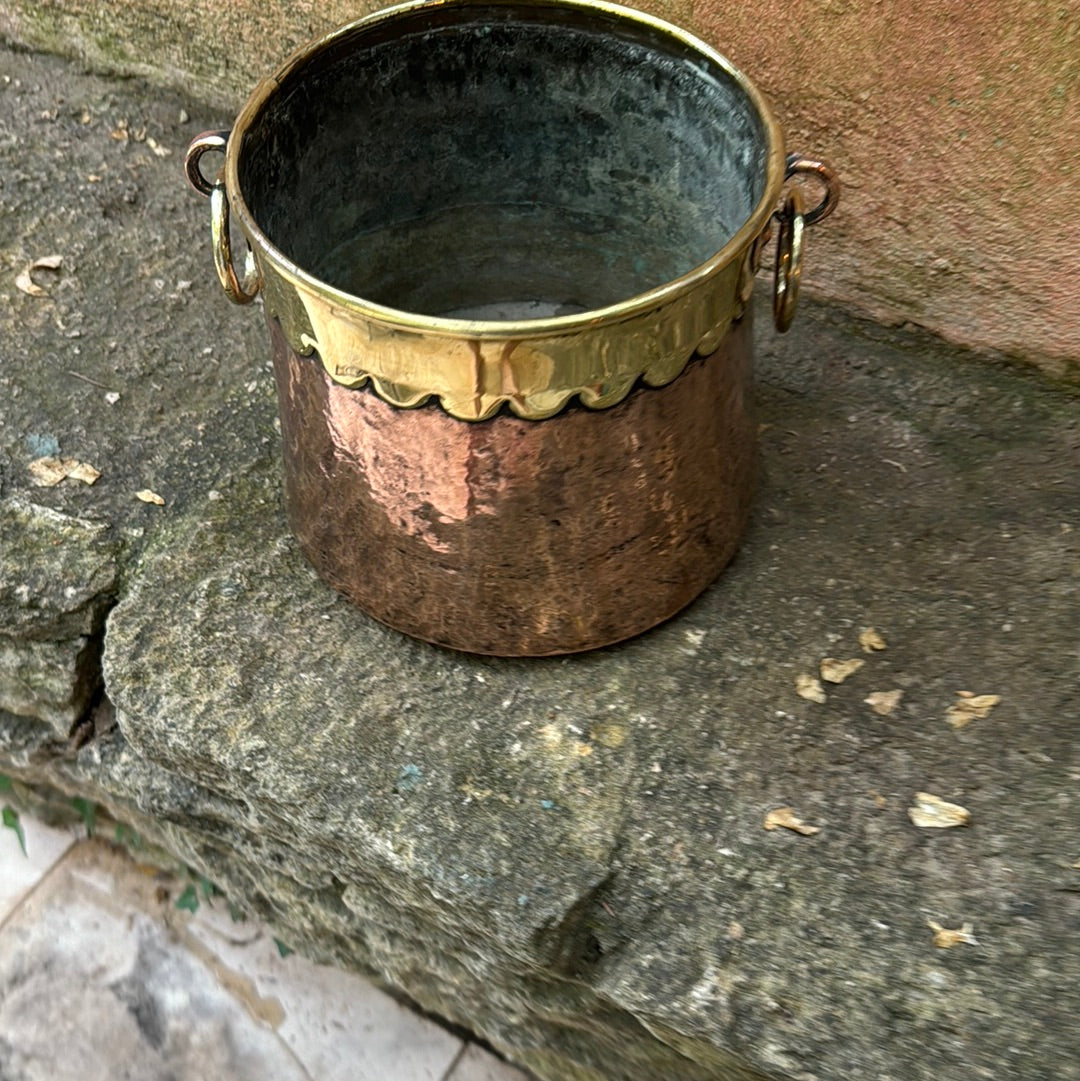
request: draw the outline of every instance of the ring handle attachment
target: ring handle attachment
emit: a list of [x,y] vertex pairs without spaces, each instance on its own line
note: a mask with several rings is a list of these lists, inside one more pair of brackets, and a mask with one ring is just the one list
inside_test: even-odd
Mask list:
[[773,308],[775,326],[780,333],[787,332],[793,320],[798,299],[804,232],[807,218],[803,211],[803,199],[801,191],[793,186],[787,193],[783,208],[778,214],[778,236]]
[[238,276],[234,266],[231,243],[229,202],[224,179],[224,171],[220,170],[212,183],[203,173],[200,162],[203,156],[210,151],[225,153],[230,132],[226,131],[209,131],[196,136],[189,146],[185,159],[185,172],[189,183],[197,192],[210,197],[212,246],[216,271],[225,293],[232,302],[241,305],[250,303],[257,297],[261,284],[260,274],[251,248],[247,246],[242,277]]
[[820,202],[806,211],[802,184],[794,183],[788,186],[782,206],[775,214],[778,224],[778,236],[773,305],[774,319],[777,330],[782,333],[788,330],[794,318],[798,297],[805,228],[824,219],[835,209],[840,197],[840,184],[835,172],[824,162],[792,154],[786,159],[785,181],[806,177],[812,178],[824,187],[824,194]]
[[211,196],[214,184],[205,177],[201,170],[200,160],[207,152],[216,151],[225,154],[230,131],[206,131],[194,137],[185,155],[185,174],[190,185],[197,191],[205,196]]
[[795,154],[789,154],[786,160],[785,181],[801,176],[814,178],[822,184],[825,192],[821,202],[803,214],[805,225],[812,225],[822,220],[832,213],[839,201],[840,195],[840,184],[835,172],[827,163]]

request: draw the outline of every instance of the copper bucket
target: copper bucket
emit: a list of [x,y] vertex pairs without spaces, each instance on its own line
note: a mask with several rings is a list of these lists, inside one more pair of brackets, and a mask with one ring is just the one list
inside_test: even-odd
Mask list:
[[[303,550],[325,580],[389,626],[440,645],[497,655],[544,655],[589,649],[633,636],[679,611],[713,580],[732,556],[745,525],[754,481],[755,434],[750,407],[751,340],[747,302],[771,222],[778,221],[775,319],[786,330],[795,306],[804,226],[828,214],[837,199],[836,179],[822,163],[785,156],[779,128],[755,86],[713,49],[674,26],[631,9],[577,0],[451,0],[405,4],[359,20],[303,48],[255,89],[230,132],[204,133],[192,142],[185,164],[193,186],[211,197],[215,264],[228,297],[241,304],[263,296],[271,335],[282,419],[287,512]],[[798,177],[811,174],[824,184],[824,199],[806,212]],[[233,267],[229,217],[248,241],[243,269]],[[224,152],[224,167],[211,182],[199,163],[210,150]]]

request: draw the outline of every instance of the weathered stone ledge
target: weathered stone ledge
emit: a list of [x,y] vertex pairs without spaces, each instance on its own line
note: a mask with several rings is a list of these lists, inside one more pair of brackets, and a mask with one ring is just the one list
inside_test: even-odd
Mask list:
[[[622,647],[564,660],[502,661],[461,656],[411,641],[372,622],[324,587],[299,555],[281,516],[273,396],[257,314],[229,309],[212,277],[204,203],[183,189],[177,154],[190,133],[222,122],[166,96],[82,76],[54,60],[7,55],[16,82],[1,90],[0,219],[0,694],[0,769],[101,802],[252,908],[307,954],[368,973],[481,1035],[545,1079],[600,1081],[751,1079],[934,1081],[1076,1079],[1080,826],[1076,815],[1080,430],[1074,397],[1027,376],[811,307],[786,339],[759,334],[762,485],[744,548],[722,580],[678,619]],[[859,632],[874,625],[889,643],[820,705],[796,696],[794,679],[826,657],[860,657]],[[103,472],[97,484],[32,488],[26,465],[48,441]],[[915,792],[930,791],[972,810],[968,828],[919,831],[906,816]],[[46,298],[25,296],[10,284],[25,262],[48,251],[66,254]],[[990,715],[956,731],[943,718],[958,689],[1003,696]],[[763,830],[766,812],[791,805],[819,834]],[[928,924],[971,925],[978,944],[936,949]],[[110,137],[122,117],[174,154]],[[876,715],[864,698],[894,688],[904,693],[893,715]],[[142,487],[162,494],[164,507],[135,499]]]

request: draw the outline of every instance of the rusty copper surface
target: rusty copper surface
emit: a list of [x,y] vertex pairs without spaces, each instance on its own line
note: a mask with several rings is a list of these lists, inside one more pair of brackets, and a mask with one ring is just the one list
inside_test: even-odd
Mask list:
[[679,611],[713,580],[734,553],[748,513],[754,477],[754,430],[750,409],[750,331],[748,317],[736,323],[715,354],[693,361],[678,379],[662,388],[640,387],[614,408],[598,411],[575,407],[545,421],[529,421],[505,413],[480,423],[462,422],[433,404],[410,410],[393,407],[368,390],[342,387],[330,378],[318,358],[298,356],[289,346],[276,320],[269,319],[282,419],[287,513],[303,550],[323,578],[375,618],[410,635],[460,650],[505,656],[558,654],[603,646],[637,634]]

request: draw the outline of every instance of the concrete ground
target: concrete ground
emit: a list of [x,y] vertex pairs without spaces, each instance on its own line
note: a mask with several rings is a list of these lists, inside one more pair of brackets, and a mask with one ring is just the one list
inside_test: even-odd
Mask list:
[[280,946],[259,923],[235,917],[222,897],[207,898],[172,873],[135,860],[120,845],[51,827],[23,813],[19,819],[27,849],[24,855],[15,829],[0,830],[0,1080],[5,1081],[387,1081],[525,1081],[525,1074],[418,1014],[359,977],[310,962]]

